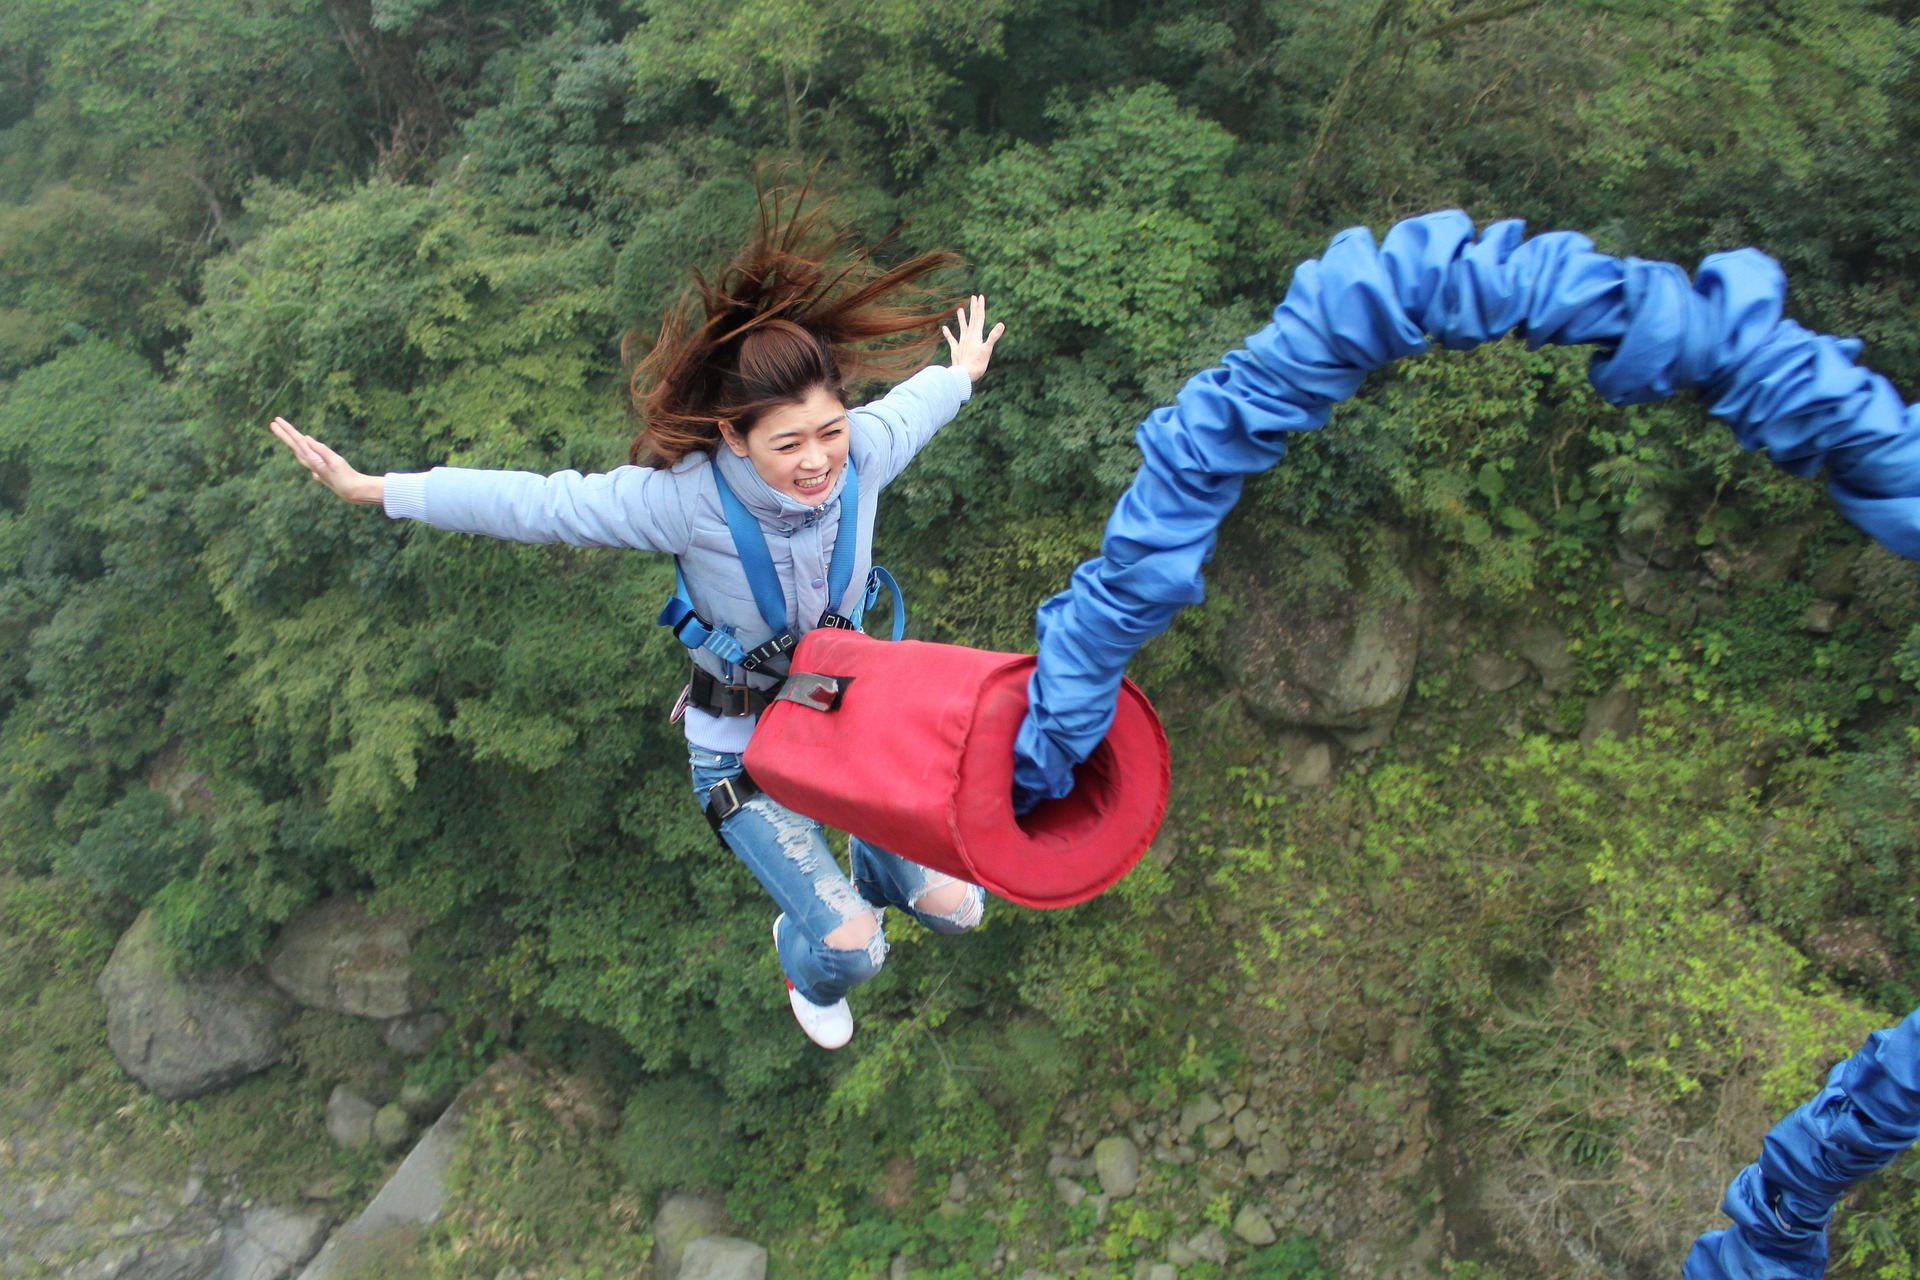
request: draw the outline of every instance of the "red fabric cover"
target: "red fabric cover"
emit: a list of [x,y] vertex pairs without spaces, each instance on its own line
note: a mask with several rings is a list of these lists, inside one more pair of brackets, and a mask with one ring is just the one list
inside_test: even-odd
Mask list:
[[1013,742],[1025,715],[1033,657],[915,641],[883,641],[850,631],[818,628],[801,638],[790,669],[852,678],[839,707],[830,713],[783,701],[762,714],[745,755],[746,769],[760,787],[785,806],[920,863],[970,881],[1003,898],[1042,909],[1070,906],[1094,897],[1126,874],[1148,846],[1164,815],[1170,788],[1169,750],[1162,725],[1148,700],[1131,681],[1124,682],[1110,734],[1077,771],[1074,791],[1017,819],[1012,810]]

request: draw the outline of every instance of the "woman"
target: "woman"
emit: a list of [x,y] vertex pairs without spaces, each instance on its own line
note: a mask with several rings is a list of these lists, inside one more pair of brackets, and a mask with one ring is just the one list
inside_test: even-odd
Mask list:
[[[848,625],[868,593],[875,496],[959,409],[987,367],[1004,324],[984,333],[984,297],[972,296],[950,332],[921,282],[956,259],[934,252],[886,269],[828,220],[824,205],[783,214],[778,197],[762,201],[759,231],[714,283],[699,278],[668,313],[651,352],[636,366],[630,391],[644,426],[632,445],[631,465],[591,476],[452,469],[368,477],[279,417],[270,427],[320,483],[350,502],[382,505],[389,516],[516,541],[631,547],[676,555],[684,586],[663,617],[693,651],[693,678],[682,695],[694,790],[720,835],[781,908],[772,928],[793,1011],[807,1035],[825,1049],[840,1048],[854,1031],[846,993],[876,975],[885,957],[884,909],[897,906],[937,933],[976,928],[984,910],[984,891],[854,838],[851,880],[839,870],[819,825],[760,794],[741,771],[741,754],[798,635],[818,625]],[[951,367],[925,367],[876,402],[849,410],[844,383],[919,367],[936,346],[935,328],[950,350]]]

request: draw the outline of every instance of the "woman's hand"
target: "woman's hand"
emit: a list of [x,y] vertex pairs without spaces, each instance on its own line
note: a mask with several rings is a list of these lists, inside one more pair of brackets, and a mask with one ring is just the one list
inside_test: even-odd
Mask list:
[[273,434],[289,447],[298,461],[308,469],[314,479],[348,502],[359,504],[378,504],[384,501],[384,478],[360,473],[326,445],[300,432],[288,420],[276,417],[269,426]]
[[968,306],[956,312],[958,337],[943,324],[940,331],[950,347],[952,365],[965,371],[976,383],[987,369],[995,345],[1006,329],[1004,323],[996,323],[990,333],[982,336],[985,320],[985,300],[983,295],[971,295]]

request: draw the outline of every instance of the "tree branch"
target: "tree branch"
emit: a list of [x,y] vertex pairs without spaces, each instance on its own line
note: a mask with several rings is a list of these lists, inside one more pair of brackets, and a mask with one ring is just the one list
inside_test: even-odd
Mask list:
[[1316,175],[1342,122],[1351,96],[1386,29],[1405,7],[1406,0],[1380,0],[1364,39],[1350,61],[1341,81],[1329,102],[1306,162],[1289,195],[1285,217],[1286,223],[1291,224],[1304,202]]
[[1508,2],[1458,15],[1423,31],[1417,32],[1404,38],[1398,46],[1403,50],[1467,27],[1502,19],[1539,6],[1544,0],[1508,0]]

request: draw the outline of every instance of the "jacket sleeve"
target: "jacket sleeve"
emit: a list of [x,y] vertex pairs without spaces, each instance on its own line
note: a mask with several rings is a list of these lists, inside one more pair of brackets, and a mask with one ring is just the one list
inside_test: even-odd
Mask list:
[[971,395],[972,380],[964,370],[948,366],[930,366],[893,388],[885,397],[853,411],[849,416],[854,431],[855,459],[863,487],[870,485],[877,490],[897,477],[940,428],[952,420]]
[[479,534],[524,543],[562,543],[584,547],[622,547],[682,554],[691,544],[691,523],[688,511],[690,473],[625,465],[606,473],[583,475],[573,470],[543,476],[536,473],[439,467],[424,473],[388,473],[383,506],[390,517],[415,519],[442,530]]

